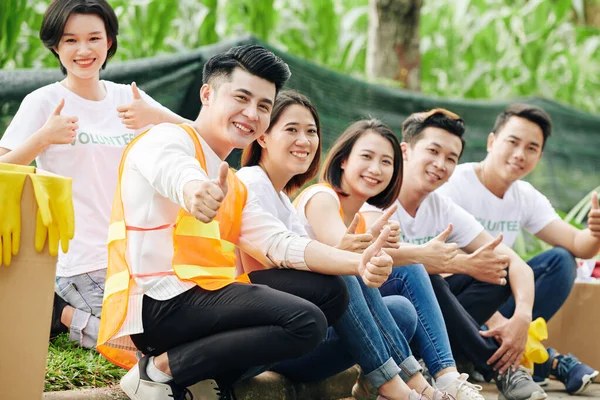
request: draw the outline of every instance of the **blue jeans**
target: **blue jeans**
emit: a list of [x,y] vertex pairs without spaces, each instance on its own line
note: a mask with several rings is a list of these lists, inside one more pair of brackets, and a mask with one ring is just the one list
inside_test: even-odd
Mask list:
[[393,296],[383,300],[377,289],[367,288],[359,277],[344,277],[350,294],[350,303],[346,312],[333,328],[329,328],[325,341],[314,351],[300,358],[279,363],[272,370],[282,374],[295,381],[310,381],[321,380],[334,375],[358,363],[374,386],[378,387],[399,374],[402,379],[406,381],[421,369],[417,361],[411,354],[408,343],[416,330],[416,312],[408,300],[399,296]]
[[88,348],[95,348],[97,342],[104,290],[106,273],[106,269],[99,270],[70,277],[57,277],[55,284],[55,292],[61,297],[70,305],[75,308],[72,321],[69,330],[69,340],[78,342],[80,346]]
[[423,265],[417,264],[398,267],[394,268],[387,281],[380,287],[380,291],[383,296],[400,295],[406,297],[413,305],[417,314],[417,328],[413,338],[412,347],[416,356],[423,359],[433,377],[443,369],[456,366],[453,356],[443,317],[428,274]]
[[[575,282],[577,265],[573,255],[567,250],[561,247],[557,247],[542,253],[528,261],[528,265],[532,268],[534,274],[535,286],[535,298],[532,317],[534,321],[539,316],[549,321],[565,302],[571,291]],[[505,317],[509,318],[513,315],[515,307],[514,297],[512,295],[509,299],[499,310]]]

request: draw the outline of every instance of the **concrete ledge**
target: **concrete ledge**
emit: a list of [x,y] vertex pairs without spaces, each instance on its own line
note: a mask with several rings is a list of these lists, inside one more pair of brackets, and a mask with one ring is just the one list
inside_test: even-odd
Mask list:
[[[293,383],[284,376],[271,372],[266,372],[249,380],[243,382],[236,386],[236,395],[239,400],[334,400],[350,397],[352,387],[358,375],[358,367],[353,367],[333,377],[323,381],[311,383]],[[43,400],[128,400],[127,396],[117,387],[55,392],[46,392],[43,396]]]

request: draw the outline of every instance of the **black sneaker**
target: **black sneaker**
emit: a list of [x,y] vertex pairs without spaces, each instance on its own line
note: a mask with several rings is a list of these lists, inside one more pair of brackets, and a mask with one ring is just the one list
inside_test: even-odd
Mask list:
[[54,293],[54,298],[52,311],[52,315],[50,335],[50,339],[53,339],[59,335],[68,332],[68,327],[61,322],[61,318],[63,309],[69,304],[63,299],[58,294]]

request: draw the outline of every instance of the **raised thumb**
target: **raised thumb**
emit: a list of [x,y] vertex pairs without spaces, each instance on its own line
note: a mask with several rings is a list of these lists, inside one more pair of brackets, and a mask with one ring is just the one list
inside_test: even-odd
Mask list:
[[59,103],[55,110],[54,109],[53,115],[60,115],[65,104],[65,102],[64,98],[62,98]]
[[137,86],[135,82],[132,82],[131,87],[132,89],[134,101],[136,99],[141,99],[141,95]]
[[596,210],[600,209],[599,201],[597,192],[593,192],[591,196],[591,208],[592,210]]
[[451,224],[449,224],[447,228],[435,238],[438,240],[444,242],[447,240],[453,229],[453,225]]
[[227,162],[222,162],[220,166],[218,176],[218,180],[217,182],[219,186],[220,186],[224,193],[226,193],[228,188],[227,183],[227,178],[229,171],[229,167]]

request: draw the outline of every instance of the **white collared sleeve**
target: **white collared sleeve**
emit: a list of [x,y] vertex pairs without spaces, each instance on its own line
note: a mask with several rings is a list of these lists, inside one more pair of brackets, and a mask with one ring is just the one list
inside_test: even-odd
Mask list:
[[242,214],[242,224],[239,244],[239,248],[264,265],[274,267],[304,270],[308,270],[304,257],[305,249],[311,240],[301,237],[287,229],[283,222],[269,213],[263,210],[254,194],[249,189],[248,198]]
[[174,124],[166,123],[151,128],[131,149],[127,158],[128,167],[138,171],[158,193],[185,208],[183,193],[184,185],[194,180],[209,180],[208,176],[195,157],[195,150],[193,141],[183,129]]

